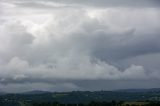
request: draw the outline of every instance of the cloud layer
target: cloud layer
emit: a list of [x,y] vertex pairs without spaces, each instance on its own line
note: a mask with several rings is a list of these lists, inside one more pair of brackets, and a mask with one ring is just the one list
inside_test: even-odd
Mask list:
[[[67,90],[89,90],[89,87],[85,85],[85,81],[97,82],[98,83],[102,80],[103,84],[107,83],[109,89],[115,89],[114,82],[125,82],[124,87],[130,87],[130,81],[135,81],[135,86],[137,81],[148,81],[149,85],[154,80],[159,80],[160,70],[159,64],[160,60],[159,57],[160,51],[159,34],[160,25],[158,22],[160,15],[159,9],[156,4],[158,1],[153,1],[151,6],[149,1],[140,0],[145,5],[135,9],[137,2],[131,6],[132,2],[130,1],[121,3],[112,1],[103,1],[99,2],[95,1],[92,3],[89,1],[79,1],[75,2],[71,0],[58,2],[59,1],[35,1],[31,0],[26,2],[22,0],[6,1],[1,0],[0,3],[0,60],[0,90],[12,92],[22,91],[36,89],[40,88],[44,90],[57,90],[63,87]],[[99,88],[95,87],[95,89],[106,89],[108,88],[101,85]],[[29,88],[25,89],[24,84],[28,84]],[[114,81],[113,85],[107,81]],[[102,8],[96,8],[98,7],[104,7]],[[36,86],[41,86],[37,88]]]

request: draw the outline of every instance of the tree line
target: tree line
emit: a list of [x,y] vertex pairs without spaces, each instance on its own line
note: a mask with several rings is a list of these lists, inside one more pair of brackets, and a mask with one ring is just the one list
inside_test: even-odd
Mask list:
[[124,101],[115,102],[117,101],[105,102],[107,101],[102,102],[98,102],[92,101],[92,102],[84,104],[82,103],[69,104],[68,102],[68,104],[55,102],[51,103],[47,102],[48,103],[32,103],[32,105],[30,106],[160,106],[160,102],[148,102],[148,101],[143,103],[146,103],[144,104],[138,104],[138,102],[134,104],[132,103],[131,105],[129,102],[125,103]]

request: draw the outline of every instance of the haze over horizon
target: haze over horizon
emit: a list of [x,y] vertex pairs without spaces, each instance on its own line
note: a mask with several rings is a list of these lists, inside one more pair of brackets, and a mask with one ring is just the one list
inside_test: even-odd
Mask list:
[[96,90],[110,90],[136,88],[160,88],[160,25],[159,21],[160,17],[160,0],[80,0],[0,0],[0,91],[5,92],[23,92],[33,90],[58,91],[64,91],[87,90],[91,91]]

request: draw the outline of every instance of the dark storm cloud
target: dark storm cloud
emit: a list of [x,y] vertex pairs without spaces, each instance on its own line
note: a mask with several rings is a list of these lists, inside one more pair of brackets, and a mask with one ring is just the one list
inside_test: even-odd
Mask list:
[[[125,40],[126,41],[121,40],[118,42],[114,42],[113,40],[114,45],[111,45],[111,47],[107,47],[107,46],[105,47],[101,45],[107,45],[107,42],[104,42],[108,39],[107,38],[103,38],[103,40],[99,40],[100,42],[98,43],[97,41],[97,49],[94,49],[93,54],[99,58],[101,58],[103,60],[107,59],[111,60],[115,60],[116,61],[120,59],[130,58],[133,57],[141,55],[156,53],[158,53],[160,52],[160,48],[159,45],[160,45],[159,41],[160,37],[159,34],[160,32],[156,32],[155,34],[145,35],[143,37],[139,37],[135,39],[131,37],[129,38],[131,39]],[[127,42],[127,44],[123,44],[122,42]]]
[[160,5],[160,1],[158,0],[54,0],[57,2],[62,2],[62,3],[64,2],[70,4],[79,4],[91,6],[100,7],[159,7]]
[[[158,0],[129,0],[100,0],[96,1],[98,0],[44,0],[46,1],[42,0],[38,0],[40,1],[34,0],[14,0],[15,2],[14,3],[20,6],[25,6],[23,7],[27,6],[35,8],[35,7],[44,8],[54,8],[52,7],[56,8],[63,7],[63,8],[66,7],[79,7],[83,6],[88,7],[104,7],[102,8],[107,7],[119,7],[136,8],[145,8],[143,7],[152,8],[159,8],[160,6],[160,1]],[[54,5],[57,3],[58,3],[58,5]]]

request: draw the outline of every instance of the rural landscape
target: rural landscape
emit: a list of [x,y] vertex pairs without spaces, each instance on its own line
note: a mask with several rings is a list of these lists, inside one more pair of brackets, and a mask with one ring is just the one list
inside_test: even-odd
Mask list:
[[33,91],[17,94],[1,94],[0,97],[0,102],[1,106],[160,106],[160,89],[156,88],[152,89],[129,89],[125,90],[109,91],[83,91],[63,92],[57,92],[37,91]]
[[0,0],[0,106],[160,106],[160,0]]

